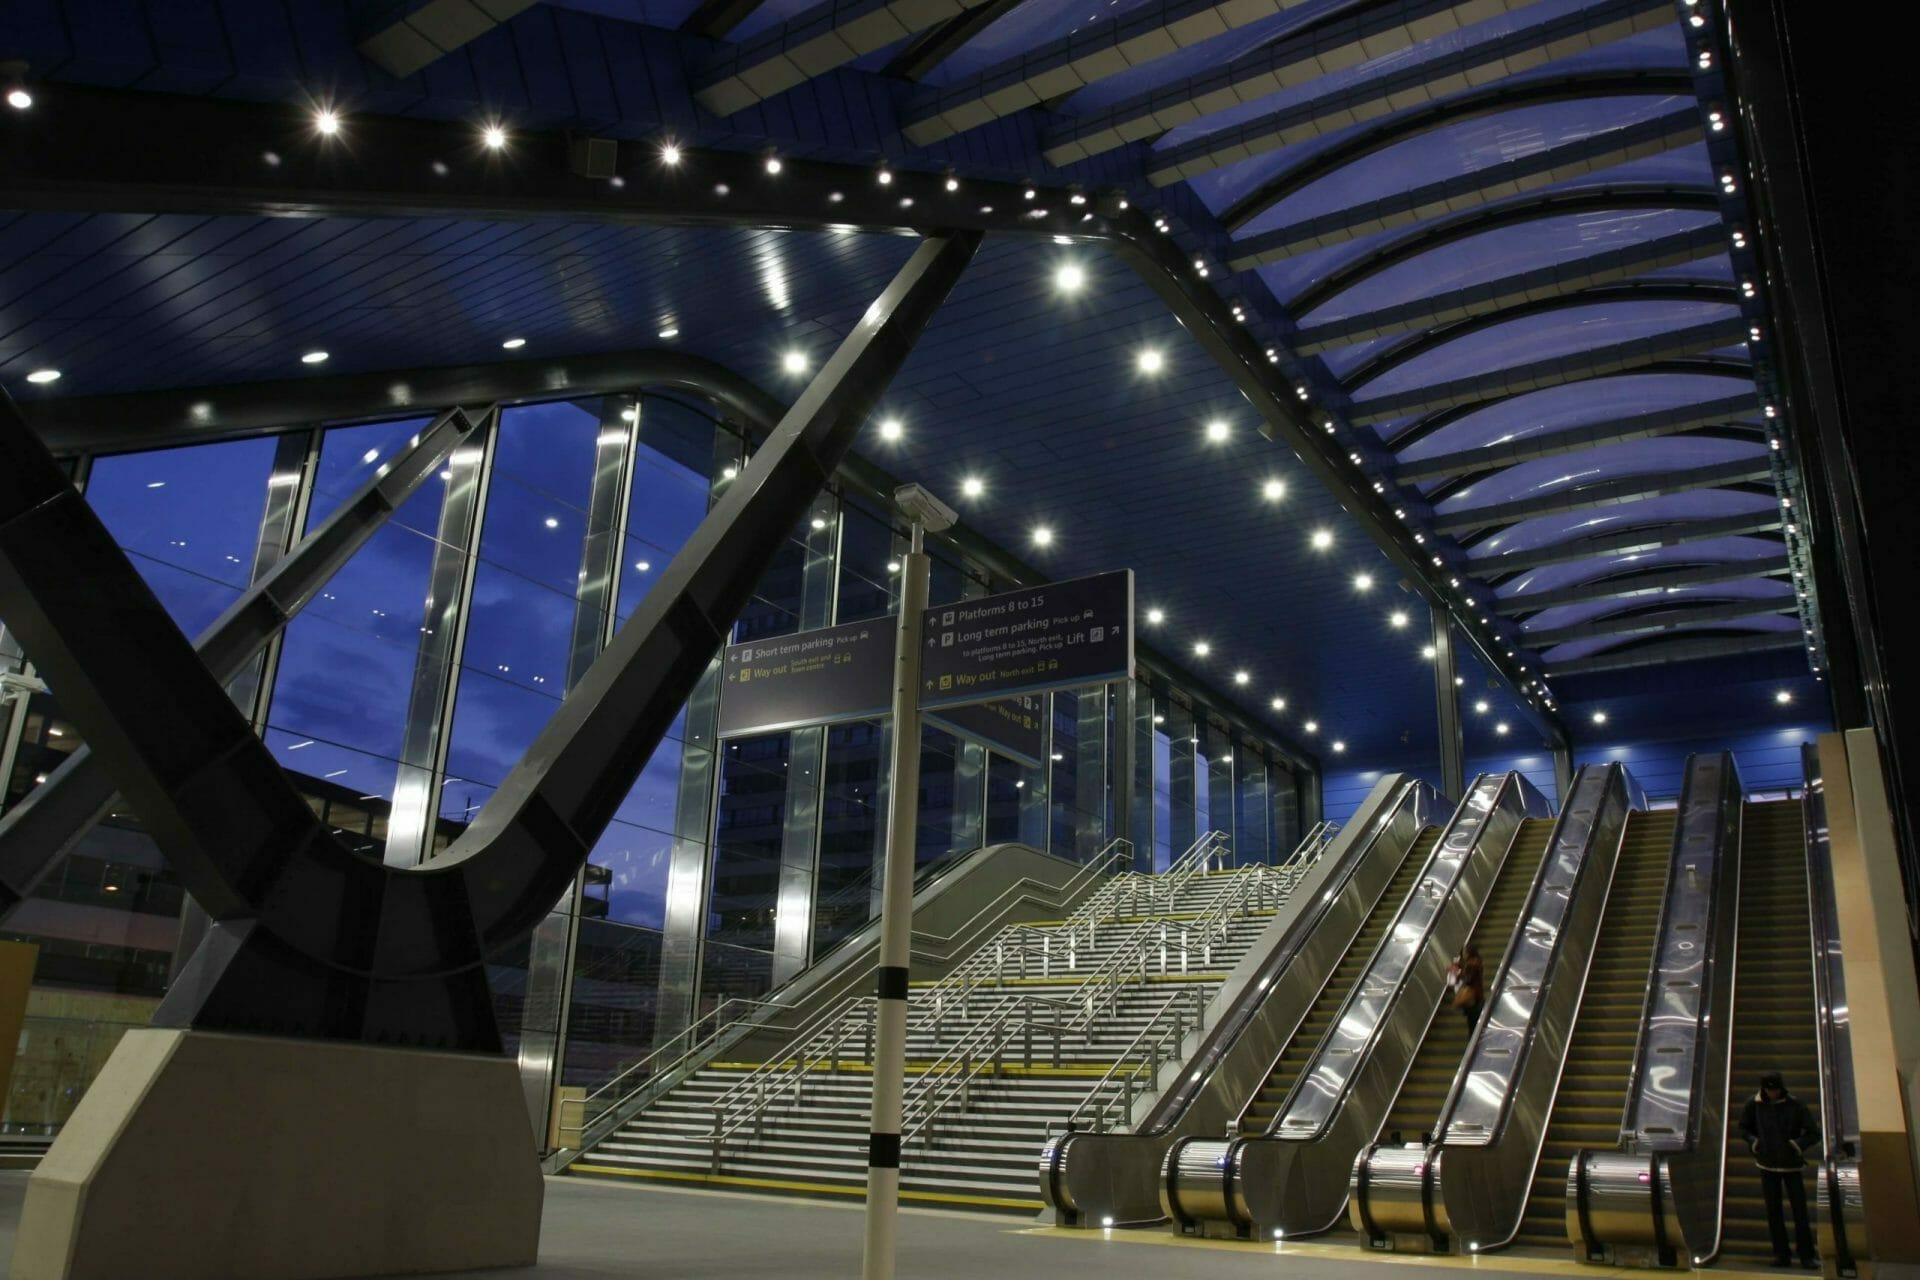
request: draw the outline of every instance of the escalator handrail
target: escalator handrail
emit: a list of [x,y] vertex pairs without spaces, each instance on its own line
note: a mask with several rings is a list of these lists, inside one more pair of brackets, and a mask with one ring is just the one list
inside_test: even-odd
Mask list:
[[[1353,840],[1318,894],[1305,907],[1248,982],[1236,1004],[1216,1020],[1215,1027],[1178,1083],[1162,1097],[1138,1132],[1142,1136],[1159,1137],[1171,1129],[1208,1084],[1221,1061],[1258,1012],[1275,977],[1292,964],[1351,879],[1368,862],[1370,854],[1404,809],[1412,806],[1416,832],[1428,825],[1425,819],[1446,804],[1430,784],[1408,776],[1394,801],[1381,808],[1361,837]],[[1350,826],[1342,834],[1352,835],[1356,829]]]
[[1840,1275],[1856,1273],[1855,1243],[1850,1237],[1839,1167],[1857,1150],[1860,1137],[1856,1097],[1852,1089],[1852,1050],[1834,885],[1823,771],[1816,746],[1802,744],[1804,786],[1801,808],[1806,856],[1816,1022],[1817,1082],[1824,1149],[1817,1165],[1828,1192],[1828,1216]]
[[[1539,1017],[1544,1010],[1564,954],[1573,941],[1563,927],[1592,872],[1595,841],[1606,806],[1617,798],[1624,804],[1618,839],[1624,839],[1627,814],[1647,808],[1643,789],[1622,764],[1615,762],[1599,766],[1585,765],[1576,774],[1526,899],[1524,924],[1514,930],[1486,998],[1489,1012],[1480,1019],[1435,1123],[1432,1150],[1450,1145],[1449,1131],[1471,1078],[1497,1073],[1482,1062],[1482,1041],[1510,981],[1523,937],[1536,921],[1541,895],[1555,867],[1555,855],[1572,828],[1579,828],[1579,862],[1551,923],[1552,940],[1540,955],[1533,1008],[1517,1043],[1509,1050],[1504,1063],[1505,1082],[1492,1118],[1473,1139],[1452,1139],[1451,1145],[1490,1146],[1500,1141],[1515,1100],[1513,1082],[1521,1077],[1532,1054],[1539,1030]],[[1597,777],[1601,795],[1590,811],[1583,814],[1577,801],[1589,777]]]
[[[1688,756],[1679,804],[1672,857],[1656,937],[1653,968],[1643,1009],[1620,1135],[1623,1151],[1695,1151],[1706,1112],[1705,1073],[1710,1069],[1709,1024],[1714,1000],[1729,1003],[1724,979],[1734,960],[1732,953],[1720,954],[1727,913],[1737,913],[1737,856],[1740,845],[1744,795],[1733,755],[1724,752]],[[1675,970],[1668,957],[1683,949],[1681,934],[1690,929],[1700,941],[1699,972],[1692,1018],[1682,1021],[1661,1010],[1661,996]],[[1652,1059],[1676,1043],[1686,1055],[1686,1092],[1681,1102],[1665,1102],[1651,1079]],[[1702,837],[1710,837],[1714,879],[1705,892],[1688,895],[1679,855]],[[1646,1121],[1664,1111],[1669,1117],[1683,1102],[1685,1123],[1659,1127],[1673,1137],[1646,1139],[1655,1127]],[[1717,762],[1717,789],[1710,801],[1696,795],[1696,781]],[[1731,882],[1725,873],[1731,860],[1735,867]]]
[[[1488,828],[1487,820],[1507,805],[1517,805],[1520,820],[1550,816],[1550,804],[1523,773],[1514,770],[1498,776],[1483,814],[1470,814],[1472,798],[1493,774],[1477,777],[1429,853],[1425,866],[1342,1003],[1266,1130],[1266,1137],[1277,1137],[1308,1082],[1313,1080],[1313,1091],[1320,1115],[1311,1132],[1287,1134],[1286,1141],[1315,1141],[1321,1138],[1340,1116],[1361,1069],[1373,1053],[1384,1030],[1399,1007],[1418,960],[1459,883],[1460,878]],[[1341,1015],[1360,998],[1367,979],[1389,946],[1409,947],[1408,940],[1397,938],[1395,927],[1441,857],[1458,856],[1459,864],[1441,892],[1417,940],[1411,943],[1408,964],[1378,1006],[1362,1042],[1345,1056],[1352,1065],[1329,1091],[1324,1073],[1314,1071],[1333,1036],[1339,1033],[1347,1020]],[[1476,823],[1467,847],[1454,856],[1448,849],[1449,836],[1470,819]]]

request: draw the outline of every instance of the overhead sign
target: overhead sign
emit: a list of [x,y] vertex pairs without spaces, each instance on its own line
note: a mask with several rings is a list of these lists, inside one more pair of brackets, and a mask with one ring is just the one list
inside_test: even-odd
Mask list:
[[1039,767],[1045,745],[1045,701],[1040,695],[1030,694],[992,702],[951,707],[926,714],[926,719],[962,736],[983,742],[991,749],[1030,767]]
[[1133,578],[1130,569],[930,608],[923,617],[920,705],[926,709],[1002,699],[1012,695],[1131,678],[1133,667]]
[[885,716],[891,709],[896,630],[893,618],[883,618],[728,646],[723,656],[723,675],[718,720],[720,737],[772,732],[795,727]]

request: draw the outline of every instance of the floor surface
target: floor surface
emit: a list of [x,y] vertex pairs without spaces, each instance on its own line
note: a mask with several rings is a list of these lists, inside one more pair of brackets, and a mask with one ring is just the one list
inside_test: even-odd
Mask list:
[[[611,1280],[615,1278],[849,1280],[860,1275],[863,1206],[714,1192],[644,1187],[565,1178],[549,1180],[539,1266],[457,1274],[456,1280]],[[1443,1280],[1469,1270],[1498,1276],[1605,1277],[1648,1273],[1610,1273],[1557,1259],[1504,1256],[1438,1262],[1407,1256],[1357,1254],[1351,1247],[1303,1245],[1267,1246],[1181,1240],[1163,1230],[1106,1232],[1041,1230],[1022,1218],[907,1209],[899,1221],[898,1275],[904,1280],[1023,1280],[1170,1280],[1282,1276],[1307,1280]],[[0,1267],[9,1262],[28,1175],[0,1171]],[[1715,1268],[1714,1280],[1733,1280],[1747,1273]]]

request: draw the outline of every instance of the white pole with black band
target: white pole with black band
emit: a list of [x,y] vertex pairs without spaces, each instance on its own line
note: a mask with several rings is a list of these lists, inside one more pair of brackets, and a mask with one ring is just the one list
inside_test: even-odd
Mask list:
[[878,965],[876,977],[877,1023],[873,1068],[863,1272],[864,1280],[891,1280],[895,1274],[896,1228],[900,1175],[901,1141],[920,755],[919,677],[922,618],[927,606],[930,562],[924,551],[924,533],[950,528],[958,516],[916,483],[895,491],[896,506],[912,521],[911,549],[902,566],[893,695],[889,806]]

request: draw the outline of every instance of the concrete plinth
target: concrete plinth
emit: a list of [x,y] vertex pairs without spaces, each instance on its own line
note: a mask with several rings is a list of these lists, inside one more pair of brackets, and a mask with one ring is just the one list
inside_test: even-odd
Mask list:
[[531,1264],[536,1257],[544,1191],[514,1063],[505,1058],[145,1028],[127,1034],[30,1181],[11,1269],[12,1280],[306,1280]]

